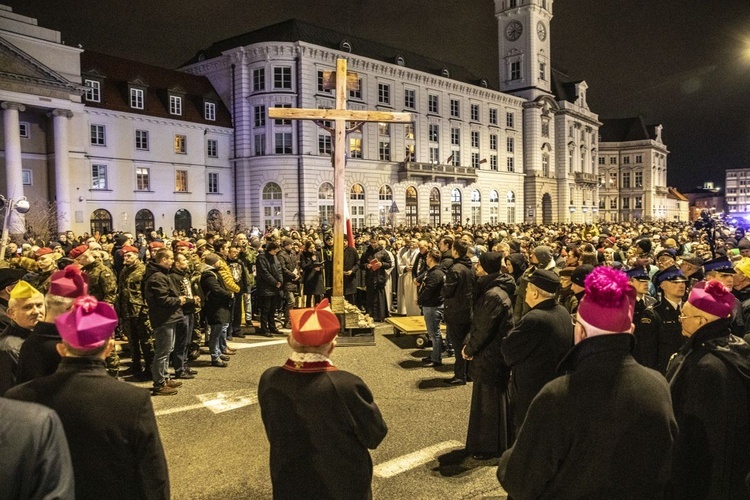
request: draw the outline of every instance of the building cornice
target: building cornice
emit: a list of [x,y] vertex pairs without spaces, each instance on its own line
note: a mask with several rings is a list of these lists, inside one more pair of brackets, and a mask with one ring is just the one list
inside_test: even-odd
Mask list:
[[174,121],[152,116],[136,114],[125,113],[108,110],[100,108],[85,108],[84,112],[90,115],[129,120],[139,122],[163,125],[174,127],[195,129],[219,134],[230,135],[233,133],[233,128],[229,127],[208,126],[210,125],[181,121]]

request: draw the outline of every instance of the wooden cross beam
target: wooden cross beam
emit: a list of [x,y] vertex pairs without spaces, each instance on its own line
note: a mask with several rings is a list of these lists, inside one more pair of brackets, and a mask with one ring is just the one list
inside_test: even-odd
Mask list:
[[[334,233],[333,284],[331,305],[334,313],[344,314],[343,258],[345,225],[344,207],[346,194],[345,174],[346,150],[346,121],[355,122],[411,123],[413,120],[412,113],[346,110],[347,88],[357,89],[359,80],[355,73],[347,73],[347,60],[340,57],[337,61],[337,69],[335,73],[335,91],[336,109],[272,108],[268,108],[268,117],[275,119],[326,121],[334,121],[334,129],[328,129],[335,138],[333,155],[334,173],[334,218],[333,225]],[[333,82],[333,78],[328,78],[329,84]]]

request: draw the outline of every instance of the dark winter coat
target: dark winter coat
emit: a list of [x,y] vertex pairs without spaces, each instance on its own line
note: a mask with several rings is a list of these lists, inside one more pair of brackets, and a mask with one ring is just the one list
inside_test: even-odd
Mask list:
[[420,288],[418,292],[418,305],[422,307],[438,307],[443,305],[443,301],[441,293],[445,280],[445,273],[443,269],[440,265],[436,265],[428,270]]
[[148,312],[151,326],[155,329],[164,325],[180,321],[183,317],[180,299],[181,292],[174,279],[169,276],[169,270],[153,262],[149,262],[146,267],[143,279],[144,293],[144,298],[148,306]]
[[509,396],[512,406],[513,420],[517,430],[521,426],[529,406],[542,387],[556,376],[556,367],[568,351],[573,345],[573,326],[567,310],[553,299],[549,299],[538,304],[527,313],[502,342],[502,352],[505,362],[511,369],[511,379],[509,385]]
[[150,499],[170,499],[169,475],[149,391],[114,379],[108,375],[103,361],[93,358],[66,358],[62,359],[59,367],[55,374],[13,388],[5,397],[38,403],[55,410],[63,425],[70,450],[75,478],[76,500],[107,498],[111,500]]
[[288,251],[283,249],[278,252],[276,256],[281,266],[283,278],[283,289],[288,292],[292,292],[297,290],[299,281],[298,280],[298,275],[295,275],[295,270],[297,270],[299,263],[298,255],[292,251]]
[[17,384],[18,368],[21,347],[27,338],[31,335],[32,331],[21,327],[13,322],[0,333],[0,397],[9,389]]
[[18,384],[53,374],[57,369],[61,359],[56,347],[62,340],[55,324],[41,321],[34,328],[31,334],[23,343],[20,350],[17,381]]
[[446,279],[442,291],[442,295],[445,307],[444,318],[447,323],[466,324],[472,322],[472,314],[474,287],[474,275],[470,258],[465,256],[454,260],[452,265],[446,274]]
[[533,401],[514,445],[501,458],[497,475],[505,490],[515,499],[662,499],[669,474],[672,448],[678,432],[670,401],[669,390],[662,376],[655,371],[639,365],[630,354],[634,339],[629,333],[590,337],[577,344],[560,365],[560,370],[570,372],[547,383]]
[[470,375],[473,380],[480,382],[507,384],[510,370],[503,360],[501,349],[502,341],[512,328],[512,297],[515,292],[516,285],[512,277],[508,274],[494,273],[478,278],[476,288],[476,295],[473,306],[473,320],[465,348],[466,355],[474,358],[469,365]]
[[344,254],[344,263],[343,268],[344,272],[349,271],[353,272],[349,275],[344,274],[344,295],[352,295],[357,293],[357,275],[359,271],[359,256],[354,248],[345,245]]
[[256,273],[257,271],[256,282],[257,294],[261,296],[273,296],[280,294],[280,287],[276,285],[283,284],[283,278],[281,266],[276,256],[265,252],[258,255],[256,262]]
[[704,325],[691,336],[669,364],[666,376],[670,386],[675,414],[680,431],[675,447],[669,498],[680,499],[684,498],[741,499],[750,498],[745,479],[750,471],[750,347],[741,339],[730,334],[730,319],[721,319]]
[[233,293],[226,289],[215,268],[209,266],[202,272],[200,282],[201,290],[205,298],[205,303],[203,310],[206,320],[209,325],[227,324],[231,322],[231,311],[233,303]]
[[300,255],[299,264],[302,270],[303,290],[303,295],[322,295],[325,291],[323,280],[322,265],[323,267],[322,256],[320,251],[309,252],[303,251]]
[[[368,245],[360,260],[360,268],[365,269],[365,283],[367,288],[371,290],[380,289],[384,289],[388,280],[388,275],[387,270],[393,268],[393,262],[388,252],[382,248],[374,250],[372,246]],[[365,267],[373,260],[378,260],[382,265],[379,269],[375,270]]]

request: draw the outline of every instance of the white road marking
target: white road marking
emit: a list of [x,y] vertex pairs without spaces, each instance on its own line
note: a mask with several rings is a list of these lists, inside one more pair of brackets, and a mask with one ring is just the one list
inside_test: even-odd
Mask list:
[[288,343],[286,339],[280,339],[276,340],[266,341],[262,341],[250,343],[227,342],[228,346],[234,349],[244,349],[248,348],[261,347],[273,345],[279,345]]
[[440,453],[453,448],[464,447],[463,443],[453,440],[437,444],[385,462],[374,467],[374,476],[384,478],[389,478],[397,475],[401,473],[428,463],[432,460]]
[[203,408],[207,408],[216,414],[236,409],[258,403],[257,390],[253,389],[241,389],[243,390],[226,391],[215,393],[209,393],[195,396],[202,402],[195,404],[161,410],[155,412],[156,416],[166,415]]

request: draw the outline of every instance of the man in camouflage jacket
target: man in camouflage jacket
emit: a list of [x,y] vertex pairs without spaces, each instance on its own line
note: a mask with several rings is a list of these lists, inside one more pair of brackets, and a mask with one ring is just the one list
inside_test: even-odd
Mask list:
[[[119,291],[115,305],[121,327],[129,341],[132,359],[132,371],[135,378],[141,380],[148,380],[151,376],[150,368],[153,362],[153,334],[148,317],[147,306],[142,293],[142,281],[146,266],[138,258],[139,252],[137,248],[127,245],[122,247],[123,261],[123,268],[118,280],[118,287]],[[146,365],[141,365],[142,359]]]

